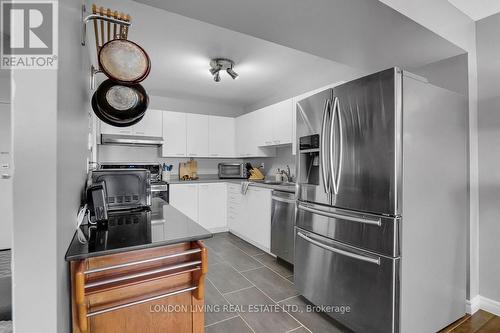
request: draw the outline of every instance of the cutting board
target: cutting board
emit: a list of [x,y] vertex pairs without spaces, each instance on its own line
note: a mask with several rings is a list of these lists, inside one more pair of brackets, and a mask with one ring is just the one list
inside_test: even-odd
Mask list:
[[198,168],[197,161],[193,160],[183,163],[179,163],[179,179],[182,180],[194,180],[198,179]]

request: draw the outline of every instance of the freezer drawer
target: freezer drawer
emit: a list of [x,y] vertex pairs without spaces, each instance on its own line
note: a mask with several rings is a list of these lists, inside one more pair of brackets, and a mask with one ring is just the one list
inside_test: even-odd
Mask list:
[[[332,311],[327,311],[328,315],[358,333],[378,333],[399,332],[399,271],[400,259],[381,256],[354,248],[315,234],[296,227],[294,280],[299,291],[304,297],[317,306],[332,306]],[[333,310],[335,306],[349,306],[349,312],[340,313]]]
[[296,225],[301,228],[326,237],[360,248],[370,251],[393,257],[399,256],[400,252],[400,231],[401,219],[377,215],[360,213],[324,206],[301,202],[299,202],[298,207]]

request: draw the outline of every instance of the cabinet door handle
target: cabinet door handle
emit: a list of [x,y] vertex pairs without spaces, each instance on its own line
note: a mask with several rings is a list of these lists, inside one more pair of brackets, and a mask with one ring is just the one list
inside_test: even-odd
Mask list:
[[127,303],[112,307],[107,308],[97,311],[87,313],[86,317],[91,317],[118,310],[129,307],[142,304],[148,302],[168,297],[195,290],[199,287],[196,286],[186,288],[182,289],[159,295],[152,297],[136,301]]

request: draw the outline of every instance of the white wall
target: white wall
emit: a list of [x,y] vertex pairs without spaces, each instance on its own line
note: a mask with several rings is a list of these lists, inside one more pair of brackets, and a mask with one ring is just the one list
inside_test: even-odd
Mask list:
[[478,121],[479,135],[479,197],[480,201],[479,220],[479,275],[479,292],[481,296],[500,302],[500,266],[498,255],[500,251],[500,128],[500,93],[499,89],[500,75],[500,37],[498,33],[500,29],[500,13],[477,22],[478,81],[479,85],[479,117]]
[[15,93],[13,103],[14,160],[15,164],[14,185],[14,254],[13,285],[14,327],[16,332],[69,332],[71,319],[69,305],[70,296],[69,291],[68,265],[64,260],[64,255],[74,231],[74,221],[79,203],[85,168],[88,99],[85,94],[88,69],[83,66],[82,60],[83,50],[79,43],[81,22],[80,0],[59,2],[59,70],[14,70]]
[[81,28],[81,0],[73,0],[69,1],[59,1],[59,62],[57,90],[57,179],[57,247],[56,251],[57,269],[57,274],[55,282],[57,287],[57,332],[70,332],[71,315],[70,308],[70,289],[69,266],[64,257],[75,230],[75,217],[81,202],[83,188],[86,178],[87,158],[89,153],[87,144],[89,129],[89,83],[88,79],[89,61],[85,48],[80,45]]
[[57,255],[57,213],[56,209],[57,187],[57,70],[13,70],[13,76],[16,87],[13,102],[13,145],[15,170],[13,182],[14,215],[13,266],[13,310],[14,328],[16,332],[57,332],[57,298],[58,292],[57,263],[60,259]]
[[465,54],[449,58],[414,69],[409,69],[410,72],[425,77],[432,84],[458,93],[467,96],[468,94],[468,57],[466,53]]
[[478,170],[478,154],[477,107],[478,101],[476,39],[476,30],[475,23],[470,18],[446,1],[424,0],[419,1],[409,0],[379,0],[382,2],[465,50],[468,54],[468,86],[469,108],[469,231],[468,239],[469,241],[468,276],[467,296],[470,301],[479,294],[479,199]]
[[163,96],[150,96],[150,103],[149,108],[154,109],[159,109],[169,111],[203,114],[221,116],[236,117],[244,113],[245,111],[243,107],[235,105],[216,103],[209,101],[204,101],[193,98],[188,99],[184,98],[180,98]]

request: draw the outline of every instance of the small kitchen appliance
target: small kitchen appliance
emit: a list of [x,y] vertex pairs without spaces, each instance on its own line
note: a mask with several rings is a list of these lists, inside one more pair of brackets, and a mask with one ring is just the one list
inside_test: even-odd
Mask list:
[[245,168],[245,163],[219,163],[218,166],[218,175],[220,179],[248,179],[248,174],[246,166]]
[[128,162],[124,163],[112,162],[105,162],[100,164],[100,169],[104,170],[115,169],[124,169],[128,170],[137,169],[142,169],[150,171],[150,178],[151,198],[160,198],[165,201],[169,203],[169,184],[165,181],[162,180],[162,164],[153,162]]

